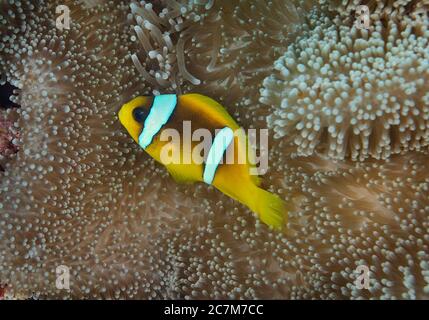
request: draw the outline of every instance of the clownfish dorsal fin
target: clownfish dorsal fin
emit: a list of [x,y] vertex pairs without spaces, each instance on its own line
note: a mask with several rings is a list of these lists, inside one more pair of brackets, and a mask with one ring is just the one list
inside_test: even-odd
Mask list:
[[179,96],[179,101],[187,105],[188,107],[198,111],[202,114],[206,115],[214,119],[216,119],[233,130],[239,129],[239,126],[233,118],[229,114],[221,104],[210,98],[206,96],[199,94],[193,93],[191,94],[186,94]]

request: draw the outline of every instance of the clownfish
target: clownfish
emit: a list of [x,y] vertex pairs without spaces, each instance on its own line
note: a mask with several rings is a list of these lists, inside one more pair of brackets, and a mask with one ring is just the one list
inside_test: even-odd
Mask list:
[[[164,166],[177,183],[203,182],[213,186],[228,196],[240,202],[245,205],[258,215],[262,222],[276,229],[281,229],[284,225],[287,214],[285,202],[275,195],[259,187],[261,181],[257,175],[251,175],[249,169],[255,166],[249,161],[248,144],[248,139],[235,121],[221,105],[209,97],[198,94],[187,94],[181,95],[166,94],[155,96],[140,96],[123,105],[118,114],[119,120],[133,139],[153,158]],[[182,160],[174,162],[163,159],[163,148],[167,146],[180,154],[179,160],[183,158],[183,152],[190,152],[180,145],[170,146],[172,142],[162,138],[163,131],[170,129],[176,130],[183,138],[183,124],[186,120],[192,122],[192,130],[207,129],[213,134],[213,139],[207,156],[204,156],[204,161],[196,161],[192,159],[186,163]],[[235,161],[223,162],[227,148],[233,149]],[[196,148],[196,142],[190,142],[190,150]],[[239,155],[244,156],[244,161],[236,161]]]

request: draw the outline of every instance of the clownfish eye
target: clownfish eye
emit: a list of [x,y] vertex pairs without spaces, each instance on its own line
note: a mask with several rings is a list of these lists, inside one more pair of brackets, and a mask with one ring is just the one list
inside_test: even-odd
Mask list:
[[136,121],[140,123],[143,123],[146,117],[146,113],[143,107],[138,107],[133,110],[133,117],[135,120]]

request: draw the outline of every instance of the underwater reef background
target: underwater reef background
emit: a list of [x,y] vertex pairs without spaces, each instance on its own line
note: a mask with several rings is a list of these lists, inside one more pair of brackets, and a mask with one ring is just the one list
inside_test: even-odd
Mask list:
[[[378,299],[429,299],[429,1],[404,0],[362,1],[371,11],[371,30],[360,30],[354,26],[357,1],[268,0],[150,1],[48,1],[0,0],[0,84],[13,85],[12,105],[0,110],[0,285],[6,286],[7,297],[72,298],[153,298]],[[243,128],[270,128],[269,171],[262,177],[264,186],[290,203],[291,209],[285,233],[272,231],[243,206],[204,184],[178,185],[128,137],[116,119],[120,106],[137,95],[190,92],[203,93],[221,102]],[[71,11],[71,30],[55,28],[57,5],[67,5]],[[56,289],[56,268],[61,265],[71,268],[70,291]],[[364,265],[370,269],[370,289],[358,289],[355,285],[356,267]]]

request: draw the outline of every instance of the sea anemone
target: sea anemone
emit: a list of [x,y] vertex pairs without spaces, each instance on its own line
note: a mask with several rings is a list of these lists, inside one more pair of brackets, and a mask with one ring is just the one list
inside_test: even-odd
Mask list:
[[298,147],[297,152],[301,155],[312,155],[316,150],[333,158],[342,159],[349,156],[353,159],[363,160],[371,156],[377,159],[385,159],[391,155],[410,150],[419,150],[429,145],[429,96],[428,92],[429,72],[429,41],[428,20],[418,21],[405,17],[399,22],[394,19],[388,20],[371,20],[371,31],[359,29],[355,26],[342,25],[338,17],[332,20],[323,15],[310,18],[312,29],[302,34],[274,64],[275,72],[264,80],[264,87],[261,91],[261,102],[270,105],[273,111],[268,120],[268,126],[275,130],[277,138],[290,137]]
[[281,0],[265,1],[258,1],[245,0],[241,1],[214,1],[212,7],[202,15],[200,21],[189,28],[192,38],[187,44],[187,55],[191,62],[189,67],[192,73],[202,81],[201,85],[197,87],[198,91],[205,94],[215,96],[217,100],[224,104],[241,125],[261,127],[265,125],[265,109],[259,102],[259,93],[263,79],[271,74],[273,62],[281,56],[287,46],[294,41],[297,36],[307,28],[306,17],[313,8],[318,6],[317,1],[286,1]]
[[[429,204],[426,195],[429,189],[429,176],[425,167],[428,157],[426,150],[412,151],[383,160],[369,159],[363,162],[333,159],[320,153],[296,158],[297,147],[285,139],[273,139],[270,148],[270,170],[264,178],[264,186],[287,200],[292,208],[286,233],[274,232],[261,223],[246,208],[206,185],[181,185],[175,183],[161,166],[157,165],[124,133],[116,117],[119,107],[135,95],[194,90],[231,103],[224,104],[232,112],[238,110],[240,125],[263,125],[267,108],[261,108],[259,92],[275,61],[304,35],[315,34],[318,5],[308,1],[285,2],[273,0],[267,6],[266,1],[240,1],[239,5],[225,0],[201,5],[176,1],[136,2],[130,7],[127,1],[79,3],[69,1],[1,2],[0,72],[18,89],[12,99],[21,107],[7,112],[6,117],[19,130],[18,153],[6,162],[0,177],[0,284],[7,284],[8,296],[50,298],[327,298],[428,298]],[[55,29],[55,8],[56,4],[67,4],[71,10],[71,30]],[[357,266],[367,266],[370,272],[370,290],[358,289],[355,284]],[[56,288],[56,268],[64,265],[70,269],[70,290]],[[320,35],[334,23],[331,12],[320,27]],[[168,38],[159,38],[158,31],[169,34],[172,46],[164,58]],[[178,4],[172,23],[162,19]],[[184,25],[174,32],[172,28],[181,18]],[[151,50],[141,42],[142,33],[150,43]],[[266,57],[260,54],[261,46],[270,51]],[[157,29],[145,28],[145,19]],[[411,32],[406,38],[413,42],[414,36]],[[189,75],[202,81],[197,85]],[[182,48],[184,61],[177,54]],[[275,97],[281,89],[272,91]]]
[[131,38],[139,42],[142,49],[140,54],[143,58],[144,63],[141,63],[137,52],[131,55],[132,61],[142,76],[143,80],[152,87],[155,93],[164,92],[172,92],[181,93],[187,81],[194,85],[198,85],[201,81],[194,76],[188,71],[186,63],[190,63],[185,57],[185,44],[190,38],[187,28],[195,22],[201,19],[200,15],[194,12],[199,5],[191,3],[187,5],[174,1],[167,1],[166,6],[161,9],[157,3],[153,4],[150,2],[143,1],[141,2],[132,2],[130,5],[132,16],[135,21],[133,28],[136,35]]
[[[270,74],[273,61],[281,56],[284,49],[307,25],[305,21],[306,14],[315,5],[315,1],[305,1],[285,2],[281,0],[267,2],[259,1],[206,1],[192,2],[170,0],[161,2],[165,5],[160,7],[160,1],[152,3],[145,1],[131,3],[131,11],[135,24],[133,28],[136,35],[132,38],[141,46],[132,55],[133,62],[142,75],[142,80],[155,90],[156,94],[160,92],[183,92],[196,91],[214,96],[228,107],[239,118],[244,117],[247,124],[252,117],[254,109],[261,109],[258,99],[262,80]],[[264,54],[260,54],[263,47]],[[260,114],[254,116],[261,118]]]
[[[79,262],[79,249],[67,260],[76,238],[82,240],[80,228],[86,228],[85,215],[100,215],[99,222],[103,224],[103,213],[109,211],[108,206],[119,206],[116,200],[112,200],[112,193],[123,194],[121,182],[134,170],[115,171],[111,170],[136,161],[134,157],[117,157],[131,152],[124,133],[118,131],[116,115],[119,106],[133,94],[138,94],[136,83],[137,75],[128,56],[131,46],[129,39],[129,26],[126,21],[128,6],[123,3],[109,3],[88,9],[70,2],[62,3],[70,6],[72,23],[70,30],[59,30],[55,28],[55,8],[58,3],[41,1],[36,3],[16,2],[1,2],[2,23],[1,62],[0,67],[7,80],[19,89],[19,94],[12,99],[21,106],[16,111],[16,119],[9,118],[20,131],[20,136],[17,142],[21,152],[5,164],[5,171],[2,175],[0,196],[1,210],[0,220],[1,256],[0,282],[9,284],[13,290],[30,295],[33,291],[51,295],[55,290],[55,268],[65,259],[70,266]],[[70,233],[63,229],[67,225],[73,229],[68,229]],[[49,283],[46,292],[41,288]],[[115,208],[110,213],[119,213]]]
[[12,155],[18,152],[18,147],[16,143],[19,137],[19,133],[17,129],[13,127],[13,121],[7,120],[5,116],[3,116],[4,111],[0,109],[0,168],[3,168],[4,162]]
[[[429,245],[428,223],[429,203],[426,195],[429,189],[429,177],[425,168],[428,158],[427,153],[417,152],[410,152],[405,155],[395,155],[386,160],[368,160],[364,162],[344,161],[333,160],[325,156],[289,157],[284,154],[296,152],[296,147],[292,144],[287,147],[278,140],[272,148],[271,159],[277,159],[271,166],[278,168],[276,173],[270,174],[270,184],[279,186],[283,197],[293,199],[299,209],[291,213],[287,243],[276,256],[281,261],[289,265],[295,275],[300,277],[299,285],[291,283],[292,289],[289,297],[295,298],[344,299],[422,299],[429,297],[428,264],[427,249]],[[360,266],[369,269],[369,290],[361,289],[355,284]]]

